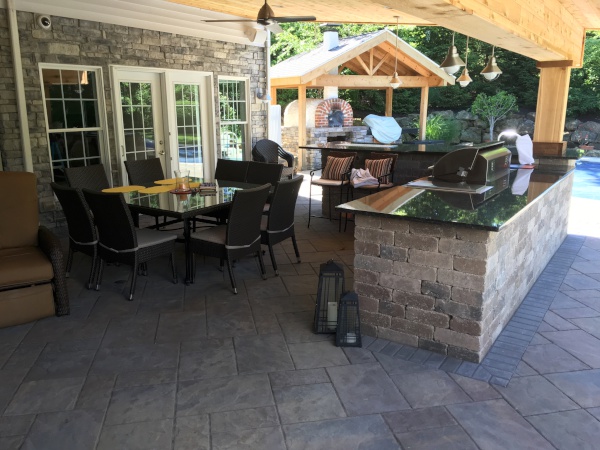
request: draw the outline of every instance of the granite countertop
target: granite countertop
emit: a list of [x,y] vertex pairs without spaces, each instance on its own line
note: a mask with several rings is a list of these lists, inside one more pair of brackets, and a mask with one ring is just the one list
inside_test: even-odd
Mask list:
[[538,166],[534,169],[511,169],[510,173],[495,182],[495,187],[486,193],[474,194],[435,191],[398,186],[340,205],[335,208],[347,212],[414,220],[436,223],[449,223],[494,231],[498,231],[513,218],[561,181],[572,171],[573,167],[553,165],[551,166]]
[[334,150],[338,150],[378,152],[409,153],[447,153],[465,147],[486,148],[500,145],[504,143],[500,141],[494,141],[468,146],[464,144],[452,145],[444,143],[425,143],[389,144],[355,143],[330,145],[325,147],[316,145],[308,145],[298,147],[303,149]]

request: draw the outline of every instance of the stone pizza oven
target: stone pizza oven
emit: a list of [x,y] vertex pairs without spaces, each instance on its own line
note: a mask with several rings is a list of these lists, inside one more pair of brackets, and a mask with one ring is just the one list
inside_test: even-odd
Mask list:
[[315,127],[352,127],[353,123],[353,111],[351,105],[343,99],[337,98],[331,98],[323,101],[318,104],[315,111]]

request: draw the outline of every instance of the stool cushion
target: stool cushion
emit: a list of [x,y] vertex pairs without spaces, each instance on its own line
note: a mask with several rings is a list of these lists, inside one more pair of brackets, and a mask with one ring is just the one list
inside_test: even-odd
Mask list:
[[338,180],[342,180],[344,174],[350,171],[354,158],[353,156],[340,158],[338,157],[331,157],[331,156],[327,158],[325,167],[322,173],[322,179]]
[[[365,168],[369,170],[370,173],[373,177],[378,178],[384,175],[390,174],[391,170],[392,162],[392,158],[386,158],[373,160],[365,159]],[[389,177],[387,176],[381,180],[381,184],[385,184],[390,183]]]

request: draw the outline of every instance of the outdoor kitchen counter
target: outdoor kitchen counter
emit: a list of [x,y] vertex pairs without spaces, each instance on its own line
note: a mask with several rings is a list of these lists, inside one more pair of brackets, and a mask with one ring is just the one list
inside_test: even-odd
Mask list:
[[[364,167],[364,160],[368,159],[369,153],[384,153],[388,152],[398,154],[398,160],[394,172],[394,184],[404,184],[409,181],[428,175],[428,168],[433,165],[443,156],[451,151],[466,147],[466,145],[450,145],[442,143],[403,144],[393,145],[358,143],[342,144],[330,143],[328,147],[322,147],[315,145],[300,146],[305,152],[315,152],[320,153],[320,157],[312,157],[321,163],[316,167],[324,167],[325,157],[332,151],[342,151],[357,152],[355,167]],[[472,145],[472,147],[483,149],[490,147],[498,146],[501,142],[496,141]]]
[[566,236],[573,176],[572,167],[554,165],[529,171],[512,170],[507,185],[502,191],[480,203],[482,194],[442,193],[398,186],[339,206],[340,211],[355,214],[355,231],[354,290],[359,294],[362,326],[365,334],[427,349],[476,362],[481,361],[498,335]]

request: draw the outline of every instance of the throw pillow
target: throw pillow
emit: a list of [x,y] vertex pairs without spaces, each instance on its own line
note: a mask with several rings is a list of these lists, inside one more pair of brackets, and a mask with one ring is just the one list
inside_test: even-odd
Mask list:
[[[369,170],[369,171],[373,177],[378,178],[391,172],[392,158],[383,158],[385,159],[369,160],[370,159],[365,160],[365,168]],[[390,177],[386,176],[381,180],[381,184],[386,184],[391,182]]]
[[349,157],[329,157],[327,158],[325,167],[322,172],[322,179],[338,180],[342,180],[343,174],[349,172],[354,158],[353,155]]

